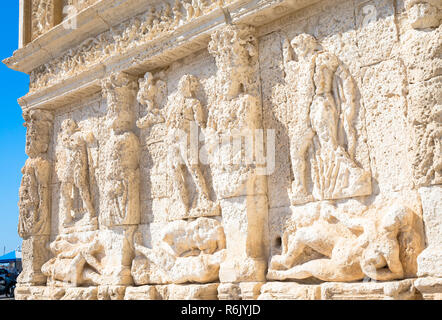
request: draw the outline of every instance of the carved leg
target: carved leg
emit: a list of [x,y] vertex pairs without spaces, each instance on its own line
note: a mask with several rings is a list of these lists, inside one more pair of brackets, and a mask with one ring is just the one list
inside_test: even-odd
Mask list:
[[80,196],[85,206],[87,211],[87,215],[91,218],[95,216],[95,212],[93,204],[91,198],[91,194],[89,189],[88,182],[86,177],[82,177],[79,182],[77,186],[79,190]]
[[61,207],[64,212],[63,217],[63,225],[65,226],[69,225],[72,221],[72,213],[73,201],[72,196],[73,184],[65,182],[61,184]]
[[324,222],[316,222],[313,226],[301,228],[297,230],[294,236],[288,239],[287,250],[284,250],[285,254],[278,256],[274,256],[271,262],[270,269],[280,270],[283,269],[287,269],[291,267],[296,259],[303,253],[305,247],[309,247],[318,252],[326,256],[330,256],[338,238],[339,232],[334,226]]
[[330,259],[317,259],[292,268],[288,270],[270,270],[267,277],[273,280],[300,279],[305,279],[313,276],[319,279],[326,281],[332,281],[336,280],[334,274],[338,268]]
[[290,192],[290,196],[292,205],[301,204],[308,202],[313,200],[311,195],[307,192],[306,169],[307,169],[305,157],[312,140],[314,136],[314,132],[310,131],[307,136],[299,138],[300,137],[291,137],[297,141],[291,141],[290,152],[291,156],[292,170],[294,178],[291,188]]
[[189,199],[188,192],[184,179],[184,172],[183,167],[182,165],[178,165],[173,169],[174,175],[174,182],[175,190],[177,191],[181,201],[185,206],[187,208],[189,204]]

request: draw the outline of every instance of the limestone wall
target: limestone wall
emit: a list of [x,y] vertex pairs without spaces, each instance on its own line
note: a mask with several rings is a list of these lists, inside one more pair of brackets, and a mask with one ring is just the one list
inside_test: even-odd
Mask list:
[[[441,197],[440,38],[441,1],[363,0],[303,1],[202,1],[152,2],[148,8],[137,7],[137,1],[128,1],[121,9],[129,18],[91,36],[85,17],[89,9],[114,22],[109,0],[92,2],[86,11],[78,13],[78,28],[68,31],[57,27],[4,60],[8,66],[31,74],[30,94],[20,99],[28,126],[26,162],[20,194],[20,234],[23,238],[24,269],[15,295],[21,299],[440,299],[441,285]],[[46,58],[32,45],[44,40],[57,54]],[[76,34],[75,46],[54,35]]]

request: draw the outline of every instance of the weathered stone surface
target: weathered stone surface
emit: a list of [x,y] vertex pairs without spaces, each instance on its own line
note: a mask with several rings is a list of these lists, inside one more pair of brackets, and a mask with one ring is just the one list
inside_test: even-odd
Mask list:
[[324,300],[361,300],[365,299],[380,300],[415,300],[420,298],[413,284],[413,279],[393,282],[383,282],[349,283],[343,284],[329,283],[321,285],[321,298]]
[[127,287],[124,299],[127,300],[217,300],[217,289],[219,284],[215,283],[216,284],[194,285],[177,285],[173,284],[169,285],[154,286],[152,285],[136,287]]
[[419,189],[419,191],[422,201],[424,221],[425,221],[425,230],[427,247],[418,258],[418,276],[429,276],[442,277],[442,249],[441,245],[442,241],[441,237],[442,231],[442,223],[441,219],[442,205],[442,186],[431,186],[429,187],[423,187]]
[[303,0],[251,1],[231,0],[153,1],[148,8],[142,0],[111,0],[65,1],[34,0],[22,1],[20,49],[3,62],[12,68],[30,74],[30,92],[19,100],[27,126],[26,151],[28,155],[19,192],[19,234],[23,239],[23,268],[16,291],[17,299],[73,299],[126,300],[145,299],[440,299],[442,220],[441,188],[441,0]]
[[428,277],[424,278],[420,278],[416,280],[415,279],[414,285],[416,288],[422,295],[425,300],[441,300],[442,298],[442,278],[439,278]]
[[320,299],[321,295],[321,287],[318,285],[305,285],[294,283],[273,282],[269,282],[261,287],[261,293],[258,298],[260,300],[316,300]]

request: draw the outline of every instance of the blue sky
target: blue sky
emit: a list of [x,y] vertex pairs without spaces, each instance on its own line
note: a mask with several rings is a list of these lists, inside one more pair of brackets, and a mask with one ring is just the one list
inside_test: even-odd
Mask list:
[[[21,169],[25,162],[27,157],[25,153],[25,137],[26,131],[23,125],[23,120],[20,107],[17,102],[18,98],[25,95],[28,91],[29,81],[29,75],[9,69],[2,63],[0,63],[0,82],[1,100],[0,100],[2,112],[0,118],[0,142],[1,146],[0,167],[0,255],[2,255],[5,247],[7,252],[14,250],[19,245],[21,245],[21,240],[17,234],[18,214],[18,190],[20,185],[21,175]],[[19,15],[18,0],[2,1],[2,9],[0,12],[0,22],[2,25],[2,38],[0,44],[0,60],[10,57],[18,47],[18,21]]]

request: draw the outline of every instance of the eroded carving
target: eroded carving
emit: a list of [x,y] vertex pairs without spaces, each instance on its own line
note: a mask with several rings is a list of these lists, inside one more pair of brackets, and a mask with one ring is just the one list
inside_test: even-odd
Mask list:
[[[91,225],[97,228],[97,218],[95,212],[91,190],[97,164],[93,161],[90,150],[90,145],[95,139],[91,132],[85,132],[79,128],[76,122],[71,119],[65,119],[61,125],[61,131],[59,137],[59,147],[57,154],[56,172],[61,183],[61,196],[60,209],[63,225],[65,228],[73,226],[73,223],[81,220],[80,225]],[[81,204],[76,208],[75,203],[81,200]]]
[[[378,208],[372,208],[357,216],[339,210],[333,207],[326,207],[312,223],[304,226],[296,226],[296,220],[292,220],[292,227],[287,230],[283,237],[283,255],[273,256],[267,277],[274,280],[299,279],[314,277],[324,281],[331,281],[344,282],[361,280],[367,277],[375,280],[386,281],[401,279],[405,276],[403,261],[408,258],[402,253],[406,251],[413,252],[414,259],[420,252],[423,245],[421,235],[418,230],[415,213],[408,207],[398,202]],[[296,261],[306,248],[311,248],[325,257],[297,264]],[[412,242],[402,241],[403,238],[412,239]],[[298,217],[298,221],[303,221]]]
[[[254,34],[254,28],[246,25],[229,26],[214,33],[208,47],[209,53],[215,57],[217,66],[216,89],[214,100],[209,109],[207,129],[206,133],[208,141],[209,159],[213,173],[217,177],[214,181],[215,190],[220,197],[231,197],[239,194],[247,182],[255,173],[256,164],[252,161],[257,159],[253,149],[249,164],[243,156],[243,146],[235,149],[231,145],[231,139],[240,143],[246,137],[252,139],[256,129],[262,129],[262,110],[259,95],[259,86],[257,82],[257,40]],[[224,180],[228,175],[229,183]]]
[[[87,39],[77,47],[68,49],[65,53],[58,58],[37,68],[31,72],[30,92],[32,92],[57,83],[63,79],[82,72],[99,63],[111,56],[125,53],[137,46],[145,44],[157,38],[173,32],[178,28],[201,15],[207,14],[222,5],[222,1],[189,0],[187,1],[175,1],[173,7],[168,1],[164,1],[156,5],[152,5],[148,11],[128,20],[93,38]],[[82,4],[73,4],[80,10],[94,3],[89,1]],[[45,3],[50,0],[45,0],[41,3]]]
[[54,26],[54,15],[53,17],[54,10],[53,5],[53,0],[32,0],[32,40],[36,39],[41,35],[45,33]]
[[442,16],[441,9],[442,11],[442,1],[438,0],[406,0],[405,5],[407,12],[409,21],[413,28],[420,29],[438,27],[440,23]]
[[[357,196],[367,195],[371,194],[371,175],[355,162],[356,134],[353,125],[356,110],[354,82],[349,72],[334,54],[320,50],[319,44],[315,38],[307,34],[302,34],[295,37],[290,43],[286,42],[284,46],[284,58],[286,74],[286,81],[290,90],[294,90],[293,100],[288,100],[295,116],[289,123],[290,151],[294,178],[289,194],[293,205],[305,203],[314,199],[321,200],[338,199]],[[307,172],[311,172],[312,192],[308,191]],[[307,158],[310,148],[313,152],[310,161],[310,171],[307,170]],[[293,60],[292,48],[298,60]]]
[[[179,202],[182,206],[187,216],[194,217],[217,215],[219,214],[219,206],[210,200],[209,191],[206,180],[201,167],[198,151],[192,150],[192,144],[198,144],[198,130],[206,128],[206,116],[201,102],[194,96],[199,85],[197,78],[191,75],[185,75],[180,79],[177,92],[169,97],[165,109],[167,113],[166,118],[166,125],[168,129],[167,143],[170,147],[169,152],[169,175],[173,182],[174,193],[173,200]],[[191,193],[185,179],[186,170],[189,172],[195,184],[197,194],[192,202]]]
[[166,89],[166,84],[164,81],[153,78],[155,77],[149,72],[147,72],[144,77],[145,78],[139,80],[139,90],[137,95],[137,99],[140,104],[146,108],[147,115],[140,119],[136,122],[138,127],[142,129],[146,129],[155,124],[161,123],[165,121],[161,111],[158,106],[160,100],[162,100],[165,94]]
[[58,236],[55,241],[51,243],[50,248],[55,257],[51,259],[42,266],[42,271],[48,278],[49,283],[55,285],[58,283],[70,284],[76,287],[87,285],[98,285],[102,283],[101,276],[103,269],[101,262],[104,250],[99,240],[97,231],[74,234],[62,234]]
[[220,265],[224,257],[225,239],[223,228],[217,220],[208,218],[199,218],[192,222],[181,220],[173,221],[164,227],[160,244],[151,249],[142,245],[142,240],[141,233],[136,233],[135,246],[136,257],[132,265],[132,275],[137,285],[150,284],[185,283],[190,282],[205,283],[217,281]]
[[27,126],[26,141],[26,152],[29,157],[26,162],[22,170],[23,177],[19,191],[19,223],[18,232],[21,237],[25,239],[33,235],[49,235],[50,229],[50,192],[49,188],[51,163],[45,156],[49,146],[50,139],[50,135],[52,128],[53,115],[48,111],[42,110],[32,110],[23,113],[26,128]]
[[105,203],[106,207],[102,211],[101,222],[108,226],[129,225],[138,224],[140,220],[139,193],[139,164],[140,146],[138,137],[131,131],[135,123],[134,102],[137,86],[135,81],[123,73],[113,74],[102,82],[105,97],[107,98],[108,110],[106,124],[109,131],[109,138],[103,148],[105,166],[105,184],[104,189]]

